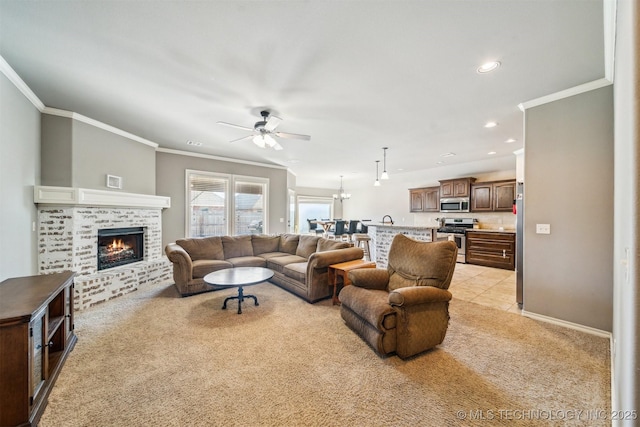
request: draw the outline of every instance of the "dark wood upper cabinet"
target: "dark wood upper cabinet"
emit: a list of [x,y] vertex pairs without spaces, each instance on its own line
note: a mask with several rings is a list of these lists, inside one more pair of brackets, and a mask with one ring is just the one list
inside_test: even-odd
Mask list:
[[470,178],[463,178],[447,180],[440,180],[440,198],[463,197],[470,197],[470,192],[471,184],[475,182],[475,178],[468,177]]
[[439,193],[440,187],[429,187],[427,188],[420,188],[410,189],[410,212],[439,212]]
[[516,184],[515,180],[504,180],[500,181],[476,183],[471,185],[471,212],[478,212],[512,211],[513,203],[515,198]]

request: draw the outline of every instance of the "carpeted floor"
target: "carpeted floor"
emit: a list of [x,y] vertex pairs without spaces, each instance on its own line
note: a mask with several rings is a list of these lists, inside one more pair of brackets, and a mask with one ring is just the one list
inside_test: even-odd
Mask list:
[[450,305],[451,320],[447,336],[440,347],[405,361],[396,357],[380,358],[345,325],[329,299],[312,305],[267,282],[244,290],[259,297],[260,306],[245,302],[242,315],[236,314],[236,303],[221,311],[222,301],[235,290],[225,290],[180,299],[172,284],[142,286],[137,292],[76,314],[75,324],[79,340],[59,376],[39,426],[43,427],[92,426],[323,426],[588,425],[610,425],[601,415],[610,409],[609,340],[525,318],[518,315],[454,299]]

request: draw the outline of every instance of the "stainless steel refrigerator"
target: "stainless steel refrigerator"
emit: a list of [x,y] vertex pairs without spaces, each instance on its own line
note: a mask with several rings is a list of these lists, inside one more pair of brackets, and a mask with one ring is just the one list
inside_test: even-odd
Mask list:
[[522,308],[523,304],[523,251],[524,229],[524,220],[523,222],[524,214],[524,184],[521,182],[517,182],[515,206],[516,210],[516,297],[519,307]]

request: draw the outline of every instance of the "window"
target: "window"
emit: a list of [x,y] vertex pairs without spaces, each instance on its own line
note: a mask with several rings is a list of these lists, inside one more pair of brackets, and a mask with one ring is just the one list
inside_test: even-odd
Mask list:
[[261,234],[265,233],[264,229],[266,222],[266,200],[267,180],[263,180],[256,178],[243,177],[234,179],[235,224],[234,231],[234,235]]
[[[186,170],[187,198],[186,205],[187,213],[186,236],[191,237],[220,236],[231,234],[231,229],[235,235],[267,233],[267,213],[268,179],[236,176],[209,172]],[[233,193],[229,189],[233,183]],[[230,211],[235,214],[229,216]]]
[[298,196],[298,221],[300,233],[304,234],[309,232],[309,225],[306,219],[329,219],[333,218],[333,210],[334,202],[333,198],[318,197],[302,196]]

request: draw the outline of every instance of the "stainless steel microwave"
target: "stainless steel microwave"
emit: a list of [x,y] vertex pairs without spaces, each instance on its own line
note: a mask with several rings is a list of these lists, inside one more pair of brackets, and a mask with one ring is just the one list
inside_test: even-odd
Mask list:
[[467,196],[467,198],[444,198],[440,199],[440,212],[470,212],[470,200]]

